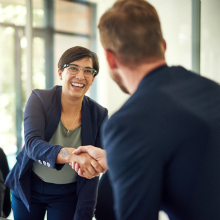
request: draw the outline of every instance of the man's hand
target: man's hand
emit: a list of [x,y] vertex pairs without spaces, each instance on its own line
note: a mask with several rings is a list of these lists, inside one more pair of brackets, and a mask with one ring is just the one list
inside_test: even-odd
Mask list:
[[73,159],[71,163],[70,164],[76,163],[79,167],[80,166],[81,173],[80,173],[82,177],[84,177],[88,179],[90,179],[96,176],[99,176],[100,172],[103,172],[104,170],[99,163],[88,154],[86,153],[82,153],[79,155],[72,154],[71,158]]
[[[83,153],[87,153],[94,159],[95,159],[102,168],[102,169],[96,164],[92,165],[96,171],[96,172],[101,173],[105,173],[108,168],[106,156],[106,151],[99,148],[89,145],[87,146],[82,146],[76,149],[73,153],[75,155],[80,155]],[[77,160],[76,163],[74,162],[70,164],[72,167],[80,176],[85,177],[82,169],[81,165],[77,163]]]

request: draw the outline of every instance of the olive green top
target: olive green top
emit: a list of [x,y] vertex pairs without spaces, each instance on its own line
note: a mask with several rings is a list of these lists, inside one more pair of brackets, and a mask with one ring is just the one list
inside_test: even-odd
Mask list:
[[[72,168],[69,164],[65,164],[63,168],[60,170],[52,169],[50,168],[50,164],[46,161],[41,161],[39,160],[38,162],[34,162],[32,168],[33,172],[39,176],[43,181],[50,183],[60,184],[64,184],[71,183],[76,181],[77,174]],[[70,133],[68,137],[67,132],[67,130],[63,124],[61,120],[60,121],[58,125],[58,126],[49,143],[63,146],[64,147],[68,147],[77,148],[82,145],[81,144],[81,125],[76,128],[76,129],[69,131]]]

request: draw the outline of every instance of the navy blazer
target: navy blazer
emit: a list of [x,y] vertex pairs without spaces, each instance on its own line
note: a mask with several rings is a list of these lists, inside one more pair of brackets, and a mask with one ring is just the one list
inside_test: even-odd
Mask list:
[[[20,197],[28,209],[29,211],[30,209],[29,205],[31,201],[31,168],[34,161],[39,162],[44,161],[45,166],[49,164],[51,168],[59,170],[63,168],[63,164],[57,164],[55,163],[57,155],[62,147],[62,146],[49,144],[49,141],[53,135],[59,123],[61,116],[61,100],[62,86],[56,86],[51,89],[45,90],[33,90],[33,91],[26,105],[24,116],[24,125],[25,145],[17,157],[17,162],[8,175],[5,183],[10,188]],[[84,96],[82,107],[81,134],[82,145],[92,145],[97,147],[101,147],[100,130],[102,123],[107,117],[107,110],[88,97]],[[76,189],[78,200],[74,220],[81,219],[89,219],[91,220],[93,215],[97,197],[97,190],[99,178],[98,177],[88,180],[88,179],[77,176],[77,185]]]
[[154,70],[143,78],[136,91],[119,110],[109,119],[104,127],[104,147],[107,152],[107,158],[109,169],[110,178],[112,182],[117,220],[158,220],[158,210],[164,210],[172,220],[215,220],[220,219],[220,86],[214,82],[191,72],[181,67],[169,67],[165,65]]
[[[3,175],[4,182],[6,178],[6,176],[7,176],[9,172],[9,168],[7,159],[5,154],[3,150],[0,147],[0,169]],[[11,211],[11,206],[10,189],[7,187],[6,187],[4,195],[3,206],[3,211],[6,217],[8,217]]]

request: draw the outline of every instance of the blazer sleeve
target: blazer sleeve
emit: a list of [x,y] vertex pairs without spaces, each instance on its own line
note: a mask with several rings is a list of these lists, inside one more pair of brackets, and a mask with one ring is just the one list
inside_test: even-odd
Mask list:
[[37,162],[44,161],[47,163],[43,165],[48,165],[48,163],[51,168],[61,169],[62,166],[56,165],[56,163],[55,163],[57,155],[62,147],[62,146],[57,145],[53,145],[46,141],[45,140],[46,117],[46,112],[43,101],[40,98],[35,92],[32,92],[32,93],[27,103],[24,114],[24,127],[25,145],[25,149],[28,156],[30,158]]
[[[74,217],[74,220],[90,220],[93,218],[95,209],[96,201],[97,203],[98,189],[99,177],[96,177],[92,179],[86,179],[84,184],[77,196],[78,196],[77,206],[76,209]],[[95,146],[98,147],[102,147],[101,136],[101,131],[103,123],[108,117],[108,112],[106,108],[105,110],[97,134],[95,142]]]

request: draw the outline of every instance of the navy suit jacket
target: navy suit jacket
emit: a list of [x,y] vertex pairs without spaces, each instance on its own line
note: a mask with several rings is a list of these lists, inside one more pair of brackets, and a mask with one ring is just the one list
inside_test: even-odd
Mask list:
[[157,220],[159,210],[164,210],[171,220],[215,220],[220,219],[220,86],[212,81],[192,73],[181,67],[169,67],[165,65],[154,70],[143,78],[136,91],[118,111],[107,122],[104,127],[104,147],[106,151],[110,177],[113,189],[117,219],[122,220]]
[[[44,165],[50,165],[51,168],[59,170],[63,168],[63,164],[57,164],[55,163],[57,155],[62,146],[52,144],[48,143],[55,131],[59,123],[61,116],[61,97],[62,87],[56,86],[51,89],[45,90],[33,90],[33,91],[27,103],[24,115],[24,125],[25,145],[17,157],[17,162],[7,177],[6,181],[6,185],[14,191],[22,200],[28,209],[31,201],[31,168],[34,161],[38,162],[40,161],[44,161]],[[81,135],[82,145],[92,145],[97,147],[101,147],[100,130],[102,123],[107,117],[107,110],[86,96],[84,96],[82,107]],[[74,220],[79,219],[91,219],[93,215],[97,197],[97,190],[99,178],[98,177],[88,180],[88,179],[77,176],[77,194],[78,200]]]

